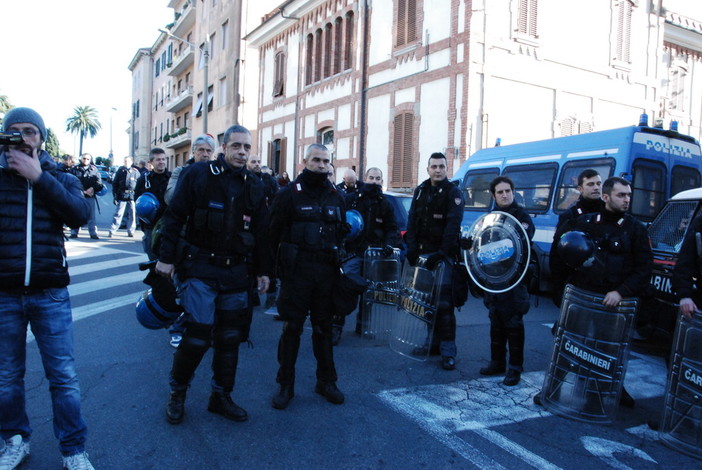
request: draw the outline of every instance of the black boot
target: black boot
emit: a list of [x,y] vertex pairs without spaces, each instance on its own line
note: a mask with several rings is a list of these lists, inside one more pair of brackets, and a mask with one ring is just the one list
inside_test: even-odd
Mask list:
[[345,398],[342,392],[338,388],[334,382],[323,382],[317,381],[315,388],[315,392],[325,397],[328,402],[335,404],[343,404]]
[[167,419],[170,424],[180,424],[184,419],[184,406],[186,395],[186,390],[172,390],[170,393],[169,400],[167,404],[166,415]]
[[281,385],[278,393],[274,396],[272,400],[272,404],[273,408],[282,410],[286,408],[289,404],[291,400],[294,396],[294,385]]
[[233,401],[229,393],[221,392],[215,392],[213,391],[210,396],[208,407],[208,411],[221,415],[228,419],[241,422],[247,420],[248,416],[246,411],[235,403]]
[[504,374],[506,367],[505,363],[501,363],[496,361],[490,361],[487,366],[480,369],[479,372],[482,375],[491,376]]

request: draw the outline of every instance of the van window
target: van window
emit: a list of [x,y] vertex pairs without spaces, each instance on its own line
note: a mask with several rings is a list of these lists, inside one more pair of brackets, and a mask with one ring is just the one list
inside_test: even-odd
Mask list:
[[695,168],[678,165],[673,167],[671,174],[671,191],[670,195],[671,197],[682,191],[699,187],[701,184],[700,172]]
[[462,187],[464,200],[466,209],[488,211],[492,204],[492,197],[489,188],[490,182],[499,175],[499,169],[494,168],[484,169],[468,171],[464,178]]
[[663,205],[665,198],[665,182],[664,177],[666,169],[662,164],[648,160],[637,159],[633,166],[633,177],[631,207],[631,213],[643,221],[647,222],[652,220]]
[[581,193],[577,190],[578,182],[578,177],[582,171],[589,169],[593,169],[599,173],[603,182],[612,175],[615,165],[615,160],[611,158],[600,158],[596,159],[578,160],[567,162],[562,168],[559,179],[556,197],[556,201],[554,205],[554,212],[561,213],[565,211],[573,205],[578,199]]
[[655,249],[666,251],[679,252],[680,247],[688,227],[694,215],[694,211],[699,201],[671,201],[662,209],[660,213],[652,223],[649,228],[649,234],[652,246]]
[[544,213],[548,210],[553,187],[555,182],[558,166],[556,162],[542,164],[522,165],[506,167],[503,172],[503,176],[507,176],[511,178],[515,186],[515,199],[519,205],[523,206],[529,213]]

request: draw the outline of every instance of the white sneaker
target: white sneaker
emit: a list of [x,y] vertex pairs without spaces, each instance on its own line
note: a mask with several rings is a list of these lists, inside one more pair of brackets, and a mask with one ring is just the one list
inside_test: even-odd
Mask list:
[[63,468],[67,470],[95,470],[93,466],[90,462],[88,458],[88,454],[85,452],[80,452],[82,453],[75,454],[68,457],[63,456]]
[[22,436],[18,434],[11,437],[6,441],[5,449],[0,456],[0,470],[12,470],[16,469],[30,452],[29,442],[23,440]]

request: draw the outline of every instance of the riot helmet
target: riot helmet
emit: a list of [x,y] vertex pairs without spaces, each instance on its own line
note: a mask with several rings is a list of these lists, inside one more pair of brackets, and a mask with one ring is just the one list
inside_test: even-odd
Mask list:
[[360,213],[356,210],[346,210],[346,221],[350,227],[350,231],[346,234],[346,238],[350,240],[354,239],[363,231],[364,227],[364,222],[362,217]]
[[135,206],[137,217],[146,224],[153,224],[156,215],[161,205],[155,195],[149,192],[144,192],[136,201]]
[[159,329],[166,328],[175,322],[182,312],[182,308],[176,304],[165,306],[158,302],[154,296],[152,289],[148,289],[138,300],[136,306],[136,313],[137,319],[141,325],[148,329]]
[[580,231],[570,231],[563,234],[558,242],[557,249],[559,255],[568,266],[575,269],[581,268],[593,256],[594,250],[594,243],[588,234]]

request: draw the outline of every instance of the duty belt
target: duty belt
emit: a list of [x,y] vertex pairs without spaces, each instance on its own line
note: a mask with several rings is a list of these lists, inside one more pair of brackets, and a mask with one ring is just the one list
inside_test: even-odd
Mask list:
[[297,259],[301,261],[307,261],[333,265],[338,263],[338,256],[337,252],[321,251],[299,251],[298,254]]
[[220,267],[226,267],[235,266],[245,261],[245,257],[242,255],[222,255],[210,252],[200,250],[196,255],[187,255],[188,258],[198,260],[206,260],[209,264]]

